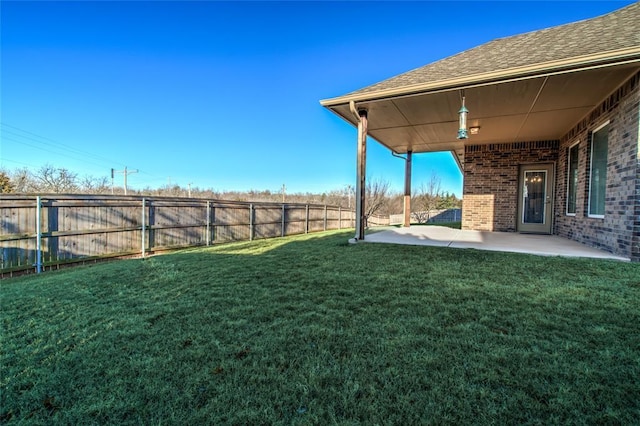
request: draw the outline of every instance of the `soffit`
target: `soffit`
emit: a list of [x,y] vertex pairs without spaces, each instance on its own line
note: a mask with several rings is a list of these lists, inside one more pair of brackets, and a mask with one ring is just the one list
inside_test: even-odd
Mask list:
[[[435,92],[358,102],[356,107],[368,109],[368,134],[395,153],[415,152],[453,151],[459,162],[463,163],[464,145],[559,139],[618,87],[640,70],[640,59],[630,63],[529,78],[516,81],[499,82],[471,87],[452,88]],[[458,119],[463,89],[469,112],[468,119],[469,127],[480,127],[479,135],[470,135],[468,140],[457,140]],[[355,120],[347,103],[327,107],[355,126]]]

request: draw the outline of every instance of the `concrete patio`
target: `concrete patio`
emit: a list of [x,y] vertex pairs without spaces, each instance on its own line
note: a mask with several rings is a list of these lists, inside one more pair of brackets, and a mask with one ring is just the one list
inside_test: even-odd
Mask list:
[[388,243],[414,245],[422,245],[457,248],[470,248],[483,250],[524,253],[547,256],[557,256],[611,259],[625,261],[630,261],[628,259],[560,237],[553,235],[522,234],[518,233],[462,230],[439,226],[413,226],[409,227],[387,228],[380,231],[372,232],[366,235],[365,242],[376,243]]

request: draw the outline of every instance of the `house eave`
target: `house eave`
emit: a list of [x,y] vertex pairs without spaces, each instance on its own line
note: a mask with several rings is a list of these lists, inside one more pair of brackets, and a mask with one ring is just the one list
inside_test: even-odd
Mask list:
[[328,108],[352,102],[372,101],[421,94],[475,87],[479,86],[561,74],[625,64],[640,62],[640,45],[632,48],[628,48],[536,64],[526,66],[495,71],[451,79],[405,86],[383,90],[357,93],[321,100],[319,104]]

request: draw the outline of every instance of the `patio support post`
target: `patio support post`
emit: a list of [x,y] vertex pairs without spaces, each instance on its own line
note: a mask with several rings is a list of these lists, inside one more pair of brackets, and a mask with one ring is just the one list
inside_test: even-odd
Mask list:
[[354,241],[365,240],[365,209],[366,187],[366,142],[367,134],[368,114],[366,109],[361,109],[356,112],[359,118],[358,125],[357,167],[356,198],[356,232]]
[[404,196],[404,227],[410,227],[411,217],[411,191],[412,157],[412,151],[408,151],[405,163],[405,173]]

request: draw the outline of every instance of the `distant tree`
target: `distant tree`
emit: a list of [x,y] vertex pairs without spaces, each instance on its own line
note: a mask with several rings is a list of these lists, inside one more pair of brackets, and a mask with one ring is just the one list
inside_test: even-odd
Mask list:
[[107,177],[103,177],[95,178],[95,177],[86,175],[79,180],[78,188],[81,192],[91,194],[106,194],[111,193],[111,186],[110,181]]
[[429,180],[421,185],[416,197],[416,204],[415,202],[416,209],[413,213],[413,217],[420,223],[426,223],[430,219],[431,211],[437,209],[442,199],[441,188],[441,180],[434,170],[432,171]]
[[347,202],[348,202],[347,206],[349,209],[353,208],[355,200],[355,188],[354,186],[349,184],[345,186],[344,193],[345,197],[347,197]]
[[34,180],[37,186],[37,190],[41,192],[64,193],[76,192],[78,190],[77,179],[77,174],[70,171],[64,168],[56,168],[51,165],[44,165],[34,173]]
[[390,182],[379,179],[367,182],[365,193],[365,206],[364,210],[365,222],[365,227],[368,227],[368,218],[377,213],[385,207],[389,203],[388,195],[390,184]]
[[437,207],[439,209],[453,209],[461,207],[461,200],[456,197],[455,194],[451,194],[446,191],[441,197],[439,203]]
[[162,196],[173,197],[178,197],[187,196],[187,190],[183,188],[177,184],[168,184],[163,186],[158,189],[158,195]]
[[[7,186],[1,186],[8,178],[11,191],[18,193],[64,193],[112,194],[110,178],[87,175],[81,177],[65,168],[59,168],[52,165],[46,165],[37,170],[33,171],[26,168],[4,171],[4,176],[0,176],[0,191],[6,191]],[[367,220],[372,215],[389,215],[402,210],[402,195],[398,193],[390,193],[390,183],[382,180],[370,180],[366,188],[365,216]],[[280,189],[276,190],[220,191],[191,187],[191,197],[219,200],[282,203],[282,193]],[[320,193],[286,193],[286,203],[317,204],[355,208],[355,189],[352,184],[343,188]],[[138,190],[129,188],[128,193],[132,195],[187,197],[190,189],[173,183],[156,188],[148,187]],[[112,192],[117,195],[122,195],[125,190],[117,185]]]
[[0,193],[10,193],[14,192],[14,187],[9,176],[4,170],[0,170]]
[[37,185],[34,178],[30,172],[27,168],[15,169],[11,174],[10,177],[15,193],[20,193],[37,192]]
[[387,216],[395,214],[399,214],[403,212],[404,204],[404,196],[403,192],[396,192],[394,193],[389,193],[387,196],[388,200],[380,211],[379,214]]
[[338,189],[336,190],[332,190],[322,195],[324,195],[323,203],[329,205],[335,206],[339,206],[345,208],[351,207],[349,202],[353,203],[353,192],[348,190],[342,189]]

